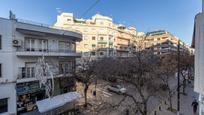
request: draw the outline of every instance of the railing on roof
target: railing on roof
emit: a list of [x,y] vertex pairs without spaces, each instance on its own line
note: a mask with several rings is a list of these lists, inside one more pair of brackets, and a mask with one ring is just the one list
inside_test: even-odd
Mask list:
[[41,23],[28,20],[21,19],[17,19],[17,22],[28,24],[39,26],[47,28],[55,29],[59,29],[62,30],[75,32],[81,34],[83,34],[79,31],[71,28],[66,28],[52,25],[46,24]]
[[21,19],[17,19],[17,22],[28,24],[39,26],[44,27],[51,28],[51,26],[47,24],[40,23],[28,20]]

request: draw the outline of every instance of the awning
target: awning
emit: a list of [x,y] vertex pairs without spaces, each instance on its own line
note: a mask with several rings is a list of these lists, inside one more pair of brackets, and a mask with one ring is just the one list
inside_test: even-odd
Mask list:
[[74,101],[80,98],[81,96],[79,93],[75,92],[68,92],[70,93],[66,93],[61,95],[54,96],[56,97],[49,98],[39,101],[36,102],[39,112],[42,113],[49,111],[53,109],[55,109],[62,106],[66,104]]

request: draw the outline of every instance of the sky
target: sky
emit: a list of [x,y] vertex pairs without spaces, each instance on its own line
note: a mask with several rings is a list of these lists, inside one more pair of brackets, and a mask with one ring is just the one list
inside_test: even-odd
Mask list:
[[194,18],[197,13],[201,12],[202,6],[202,0],[100,0],[95,7],[90,10],[86,15],[82,16],[84,13],[96,0],[0,0],[0,17],[9,18],[9,10],[11,10],[16,16],[18,18],[32,21],[51,25],[55,23],[57,15],[59,15],[58,9],[63,12],[69,12],[74,13],[75,18],[82,18],[86,19],[90,18],[97,13],[98,13],[112,17],[114,22],[123,24],[127,26],[133,26],[137,28],[137,31],[146,32],[157,30],[164,29],[170,32],[174,35],[178,37],[185,42],[189,44],[191,43],[194,23]]

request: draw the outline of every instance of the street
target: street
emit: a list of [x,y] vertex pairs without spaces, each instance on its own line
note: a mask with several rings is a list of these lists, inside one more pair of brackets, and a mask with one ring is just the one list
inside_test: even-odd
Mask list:
[[[95,115],[96,113],[99,115],[105,115],[103,114],[110,115],[122,115],[126,114],[127,108],[132,109],[131,106],[132,105],[134,104],[133,100],[129,98],[127,98],[124,100],[123,100],[125,96],[124,95],[120,95],[114,92],[111,92],[107,90],[108,83],[104,81],[99,81],[96,88],[96,96],[93,96],[92,92],[95,90],[95,85],[91,85],[89,90],[88,93],[88,99],[91,104],[95,105],[100,105],[100,104],[104,106],[105,104],[108,108],[99,106],[97,106],[102,108],[94,108],[96,109],[91,111],[89,110],[84,113]],[[150,115],[176,115],[176,113],[171,112],[167,110],[168,107],[169,106],[164,104],[164,100],[160,100],[156,98],[151,98],[149,102],[148,103],[148,110]],[[193,99],[199,97],[197,96],[199,95],[194,92],[191,84],[188,84],[186,92],[187,92],[187,96],[183,96],[181,93],[181,111],[182,115],[193,115],[192,110],[191,104],[193,100]],[[119,83],[122,85],[127,89],[127,93],[139,98],[138,93],[136,93],[134,86],[131,85],[126,83]],[[173,97],[173,108],[176,109],[177,96],[176,94],[178,93],[175,93]],[[174,80],[172,82],[172,84],[176,85],[176,82],[173,82]],[[129,115],[134,114],[130,112]],[[107,106],[109,104],[111,104],[111,106]],[[165,102],[168,104],[168,101]],[[111,107],[114,106],[116,107]],[[121,101],[122,99],[122,103]],[[138,114],[139,115],[139,111]]]

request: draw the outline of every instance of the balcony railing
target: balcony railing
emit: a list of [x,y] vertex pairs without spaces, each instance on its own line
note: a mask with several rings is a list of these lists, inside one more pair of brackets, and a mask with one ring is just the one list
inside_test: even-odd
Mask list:
[[53,26],[52,24],[52,26],[48,24],[45,24],[32,21],[23,19],[17,19],[18,22],[27,24],[34,25],[47,28],[55,29],[59,29],[67,31],[71,31],[76,32],[80,34],[83,34],[81,32],[75,29],[71,28],[66,28],[57,26]]
[[63,53],[77,53],[73,50],[67,49],[46,49],[32,48],[18,48],[17,51],[20,52],[50,52]]
[[[35,78],[35,68],[33,67],[20,67],[19,70],[18,75],[18,79]],[[64,71],[55,69],[49,71],[52,71],[53,76],[63,75],[72,74],[73,74],[74,70],[73,69]]]

